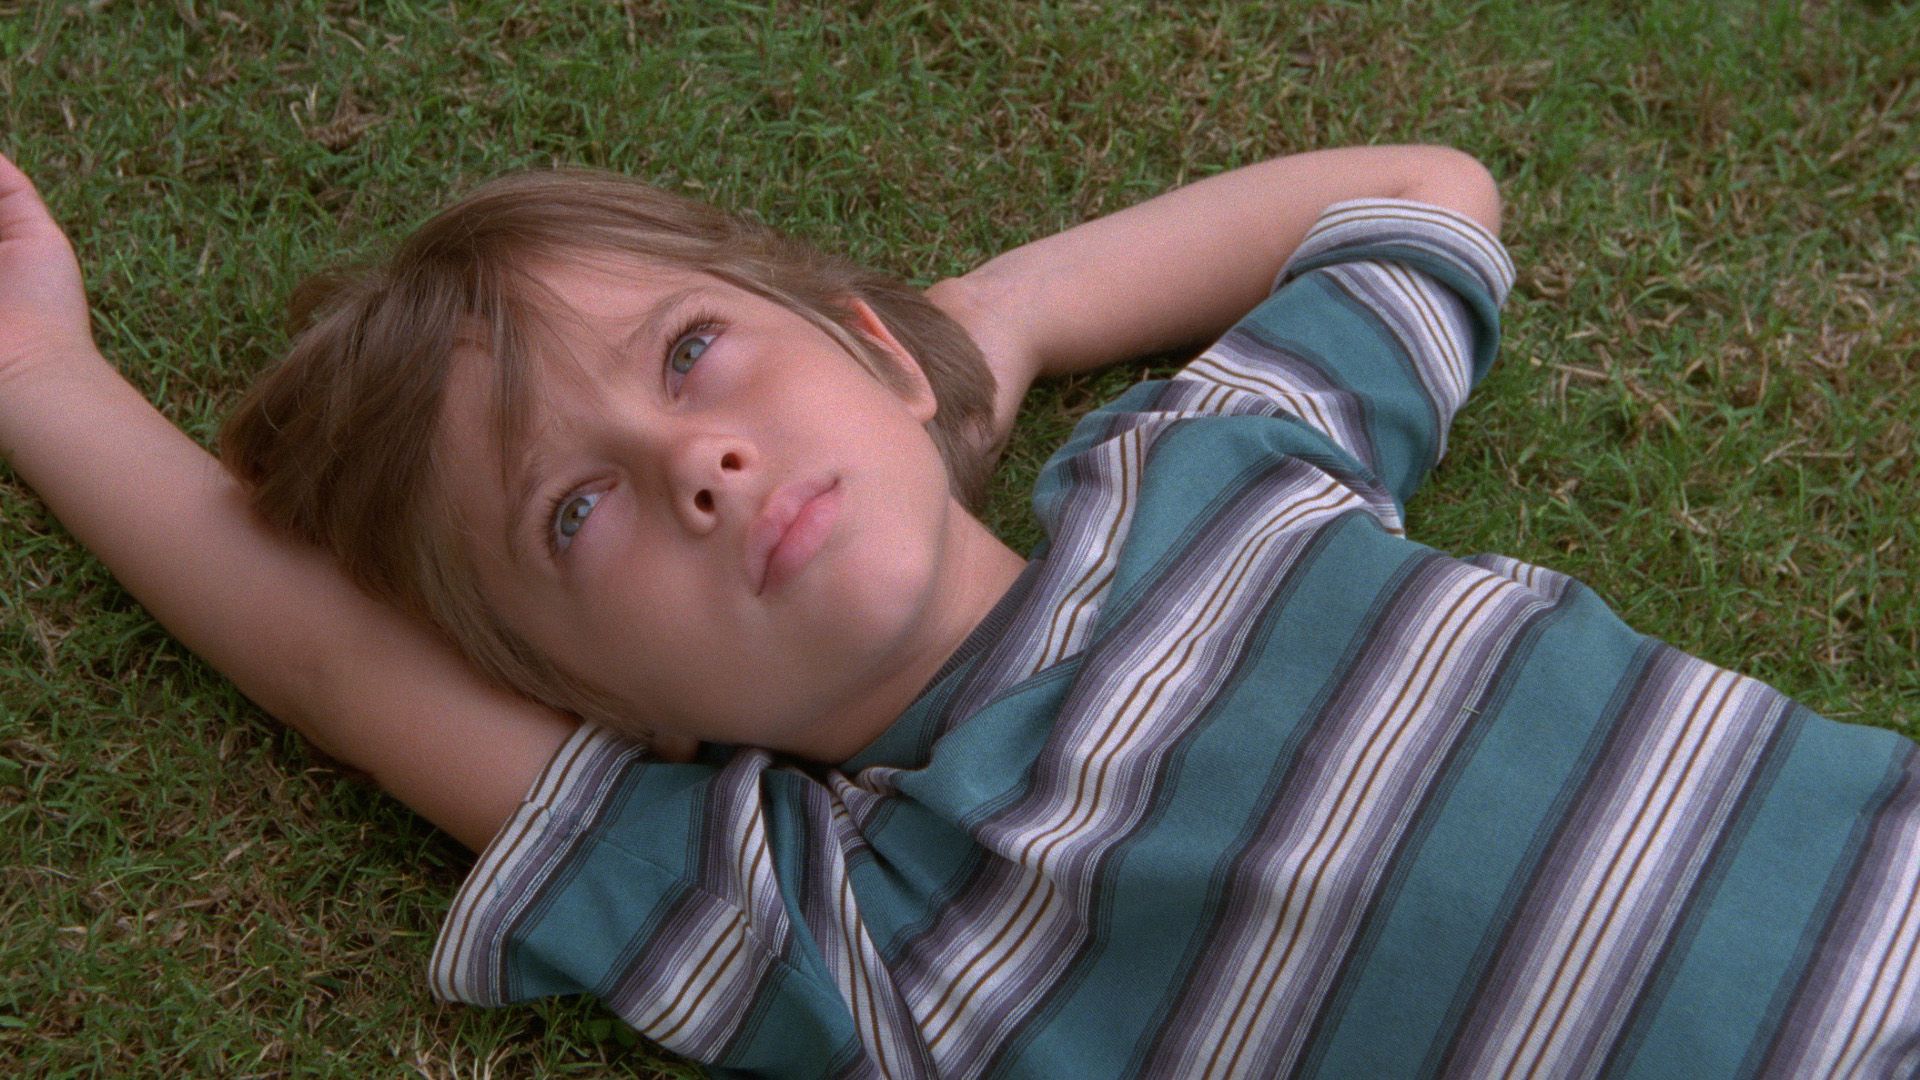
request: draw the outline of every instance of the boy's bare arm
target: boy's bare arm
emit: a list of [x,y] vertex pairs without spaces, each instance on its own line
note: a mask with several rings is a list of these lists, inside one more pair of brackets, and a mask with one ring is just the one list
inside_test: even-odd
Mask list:
[[240,485],[206,452],[167,421],[99,355],[91,339],[80,276],[69,245],[23,174],[0,156],[0,450],[70,530],[171,633],[229,677],[253,700],[337,758],[372,775],[381,785],[472,848],[486,844],[573,725],[569,719],[487,684],[440,637],[361,593],[323,552],[298,545],[271,530],[251,512]]
[[935,284],[928,294],[974,334],[1001,384],[996,407],[997,435],[1003,436],[1032,380],[1079,371],[1213,340],[1264,298],[1280,268],[1327,205],[1358,197],[1399,197],[1437,204],[1465,215],[1498,233],[1500,206],[1497,190],[1486,169],[1465,153],[1433,146],[1389,146],[1317,151],[1279,158],[1214,176],[1005,253],[962,276]]

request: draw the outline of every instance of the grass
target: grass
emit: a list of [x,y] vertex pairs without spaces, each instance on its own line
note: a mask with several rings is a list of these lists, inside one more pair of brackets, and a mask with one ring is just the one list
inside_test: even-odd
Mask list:
[[[1343,142],[1434,140],[1474,151],[1503,179],[1518,281],[1501,365],[1456,422],[1449,460],[1413,507],[1413,534],[1444,550],[1501,550],[1584,578],[1639,628],[1770,681],[1831,716],[1920,733],[1920,468],[1920,158],[1920,8],[1883,2],[1593,4],[1531,0],[1466,3],[941,4],[575,3],[0,3],[0,146],[36,177],[82,252],[102,347],[164,411],[204,441],[251,374],[283,346],[277,308],[303,272],[377,247],[460,186],[509,168],[563,161],[611,166],[748,211],[925,283],[994,252],[1205,174],[1277,153]],[[578,1002],[487,1012],[431,1004],[422,977],[436,922],[468,861],[458,847],[310,753],[157,628],[9,474],[0,496],[0,925],[0,1071],[10,1075],[692,1075]],[[1036,539],[1023,500],[1035,468],[1080,412],[1140,374],[1128,369],[1041,388],[1009,452],[989,521],[1017,546]]]

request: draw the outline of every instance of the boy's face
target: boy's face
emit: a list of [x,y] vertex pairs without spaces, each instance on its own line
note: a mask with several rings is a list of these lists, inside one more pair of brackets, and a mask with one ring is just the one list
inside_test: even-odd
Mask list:
[[1022,562],[950,498],[943,461],[925,429],[936,403],[919,369],[863,307],[855,325],[911,383],[905,392],[886,387],[818,327],[775,303],[689,270],[591,265],[551,269],[539,277],[565,304],[558,327],[567,355],[537,361],[525,445],[506,463],[494,427],[492,361],[477,353],[456,362],[442,421],[453,467],[448,482],[486,598],[506,622],[564,670],[610,692],[669,749],[694,740],[756,745],[826,761],[843,760],[884,730],[1011,583]]

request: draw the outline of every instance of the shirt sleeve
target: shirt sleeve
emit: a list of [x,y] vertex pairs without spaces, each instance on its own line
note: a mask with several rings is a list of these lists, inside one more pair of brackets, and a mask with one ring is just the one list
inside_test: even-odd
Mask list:
[[1279,276],[1274,293],[1174,379],[1218,389],[1210,408],[1221,413],[1277,411],[1300,421],[1326,437],[1391,494],[1401,508],[1444,452],[1446,431],[1455,413],[1493,361],[1499,333],[1499,310],[1513,282],[1513,266],[1499,241],[1482,226],[1447,209],[1401,200],[1362,200],[1336,204],[1320,216]]
[[638,1031],[665,1047],[707,1063],[754,1072],[777,1062],[800,1062],[799,1073],[820,1074],[853,1038],[837,993],[789,962],[793,933],[769,855],[766,818],[759,795],[769,756],[758,750],[687,764],[654,761],[639,745],[593,725],[583,725],[549,763],[522,804],[477,861],[442,924],[431,965],[431,989],[439,999],[493,1007],[547,996],[592,994]]

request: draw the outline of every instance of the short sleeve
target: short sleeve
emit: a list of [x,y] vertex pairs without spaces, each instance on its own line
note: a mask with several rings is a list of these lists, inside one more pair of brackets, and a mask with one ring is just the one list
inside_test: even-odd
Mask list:
[[522,803],[480,857],[457,894],[440,930],[430,978],[437,998],[491,1007],[545,995],[592,992],[605,983],[616,960],[680,887],[687,868],[675,865],[671,846],[660,852],[637,851],[615,827],[620,821],[651,810],[651,828],[632,833],[633,838],[662,837],[675,817],[684,836],[688,799],[698,799],[699,776],[676,798],[652,774],[676,768],[652,762],[642,747],[591,725],[583,725],[552,758]]
[[1274,293],[1175,378],[1228,390],[1218,411],[1237,414],[1272,407],[1310,426],[1348,454],[1402,505],[1444,453],[1446,432],[1456,411],[1493,361],[1499,334],[1499,310],[1514,280],[1511,262],[1498,240],[1476,222],[1439,207],[1399,200],[1365,200],[1335,204],[1320,217],[1280,274]]
[[443,922],[432,960],[431,987],[439,999],[491,1007],[555,995],[592,994],[644,1035],[676,1052],[722,1067],[753,1071],[775,1062],[827,1062],[844,1053],[852,1033],[836,991],[789,964],[793,933],[768,851],[766,818],[759,795],[770,758],[764,751],[739,750],[724,759],[681,764],[653,761],[637,743],[585,724],[552,759],[522,804],[475,864]]

